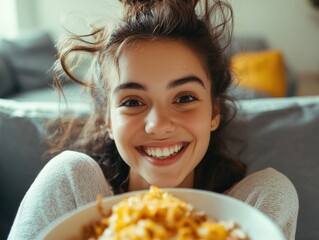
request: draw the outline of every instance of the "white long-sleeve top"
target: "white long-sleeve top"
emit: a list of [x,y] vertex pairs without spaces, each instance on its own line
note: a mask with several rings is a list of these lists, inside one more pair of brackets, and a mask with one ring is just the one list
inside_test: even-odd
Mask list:
[[[90,202],[95,201],[98,193],[105,197],[113,195],[112,189],[105,179],[101,169],[97,163],[90,157],[82,153],[71,151],[65,151],[52,159],[41,171],[22,200],[7,240],[33,240],[38,238],[42,231],[55,220],[66,213]],[[266,214],[282,228],[288,240],[294,240],[296,229],[298,210],[298,197],[295,189],[293,185],[286,176],[271,168],[268,168],[252,174],[246,177],[225,193],[228,195],[246,202],[260,210]]]

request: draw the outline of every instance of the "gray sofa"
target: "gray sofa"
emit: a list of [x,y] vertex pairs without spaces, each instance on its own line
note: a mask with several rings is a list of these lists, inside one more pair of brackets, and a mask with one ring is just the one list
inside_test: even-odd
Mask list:
[[[319,239],[319,230],[318,226],[319,218],[319,185],[317,179],[319,175],[319,164],[318,160],[319,152],[319,140],[318,136],[319,122],[319,97],[294,97],[290,98],[273,98],[249,100],[242,100],[238,102],[239,110],[237,118],[227,129],[230,149],[242,159],[249,166],[249,173],[267,167],[272,167],[286,174],[294,184],[299,194],[300,208],[296,240],[312,240]],[[1,99],[0,104],[0,197],[1,201],[0,212],[0,227],[1,239],[4,239],[13,220],[20,201],[37,174],[46,162],[41,161],[41,156],[46,146],[43,140],[45,130],[44,126],[47,121],[58,116],[59,108],[57,103],[51,102],[44,103],[36,102],[21,102]],[[87,105],[76,103],[71,103],[68,108],[60,111],[72,111],[79,115],[86,115],[88,110]]]

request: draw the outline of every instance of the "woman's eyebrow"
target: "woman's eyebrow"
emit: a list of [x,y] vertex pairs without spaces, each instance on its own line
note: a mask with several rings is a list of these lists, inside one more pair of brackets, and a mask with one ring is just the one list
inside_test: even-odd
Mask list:
[[200,84],[205,90],[206,88],[204,82],[199,78],[196,76],[186,76],[188,77],[184,77],[179,79],[173,80],[169,83],[167,87],[168,89],[170,88],[177,87],[190,82],[194,82]]
[[126,82],[128,83],[124,83],[119,85],[115,88],[113,92],[115,93],[119,91],[119,90],[130,89],[141,90],[145,90],[147,89],[146,86],[143,85],[139,83],[133,82]]
[[[177,79],[170,81],[167,87],[167,89],[168,89],[180,86],[190,82],[194,82],[200,84],[204,89],[205,87],[204,82],[199,78],[195,76],[189,76],[185,77]],[[123,83],[119,85],[115,88],[113,92],[116,93],[121,90],[132,89],[138,90],[142,90],[146,91],[147,89],[148,88],[144,85],[139,83],[133,82],[126,82],[128,83]]]

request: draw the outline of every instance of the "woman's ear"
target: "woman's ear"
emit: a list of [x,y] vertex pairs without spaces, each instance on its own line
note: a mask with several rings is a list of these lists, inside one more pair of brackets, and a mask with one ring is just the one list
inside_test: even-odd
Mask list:
[[111,130],[109,128],[108,131],[108,135],[110,139],[114,140],[113,134]]
[[211,129],[211,131],[215,131],[218,127],[220,123],[220,114],[219,99],[215,99],[214,102],[212,112]]
[[112,138],[110,139],[114,140],[112,129],[112,126],[111,121],[109,117],[106,117],[106,127],[109,138]]
[[212,118],[211,123],[211,131],[215,131],[218,127],[220,122],[220,114],[219,113],[215,114]]

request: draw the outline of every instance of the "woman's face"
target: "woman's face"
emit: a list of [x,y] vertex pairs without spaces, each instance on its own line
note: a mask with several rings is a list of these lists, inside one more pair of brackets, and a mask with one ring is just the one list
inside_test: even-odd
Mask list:
[[119,58],[119,79],[111,89],[110,114],[108,121],[110,135],[114,140],[122,158],[130,167],[129,190],[147,189],[151,184],[160,187],[192,187],[194,179],[194,169],[202,159],[207,150],[211,131],[217,129],[219,122],[219,114],[213,111],[211,99],[211,83],[199,58],[187,45],[179,41],[167,40],[158,40],[154,41],[141,41],[125,49]]

